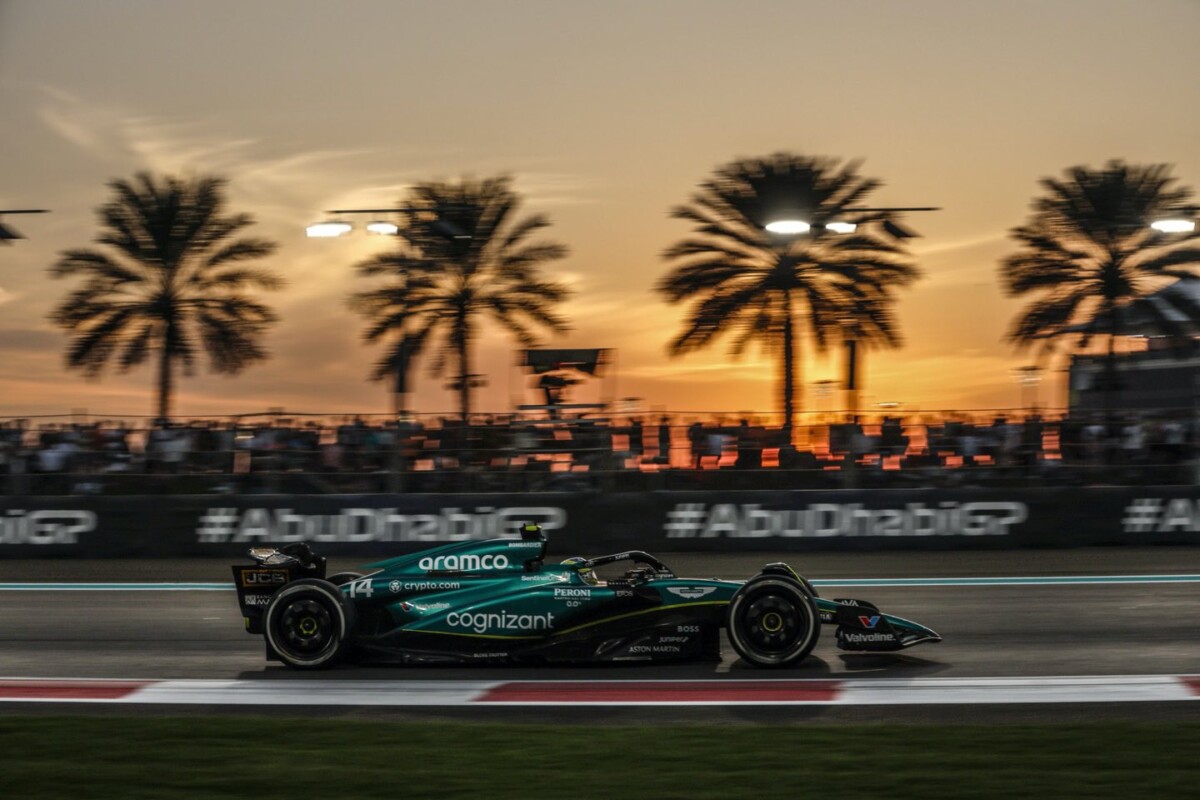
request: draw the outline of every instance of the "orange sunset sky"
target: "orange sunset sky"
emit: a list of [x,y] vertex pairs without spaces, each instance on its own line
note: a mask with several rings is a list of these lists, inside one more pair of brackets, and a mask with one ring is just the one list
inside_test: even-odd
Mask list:
[[[1010,249],[1006,231],[1023,221],[1040,177],[1117,157],[1134,162],[1170,162],[1183,184],[1200,187],[1200,1],[1185,0],[940,0],[537,2],[255,0],[251,2],[0,0],[0,208],[50,208],[52,215],[3,218],[29,238],[0,250],[0,418],[39,414],[151,415],[151,369],[89,381],[63,369],[64,336],[45,316],[72,284],[46,275],[59,250],[88,245],[95,233],[94,209],[107,198],[105,181],[141,170],[219,173],[231,179],[232,208],[257,217],[253,232],[281,243],[266,264],[286,277],[288,287],[268,297],[282,318],[266,341],[274,357],[233,379],[202,373],[182,382],[174,409],[180,415],[240,413],[275,407],[311,412],[384,412],[391,402],[384,386],[365,381],[375,351],[358,342],[363,325],[345,306],[348,293],[365,285],[350,267],[387,242],[361,234],[337,240],[308,240],[302,230],[326,209],[394,204],[413,181],[510,173],[528,211],[551,215],[549,236],[572,249],[549,273],[575,290],[562,310],[574,329],[547,346],[616,348],[615,395],[641,398],[645,409],[767,411],[777,408],[777,363],[759,352],[731,361],[723,345],[675,360],[664,352],[682,314],[651,292],[666,267],[659,254],[688,229],[667,216],[713,168],[735,158],[779,151],[866,159],[862,172],[885,181],[873,204],[940,206],[945,210],[905,220],[924,235],[912,248],[925,277],[899,298],[904,349],[866,355],[863,405],[898,401],[906,411],[1014,407],[1023,396],[1012,371],[1032,360],[1001,341],[1019,303],[1002,296],[996,264]],[[512,340],[491,330],[477,344],[477,361],[489,375],[475,408],[503,412],[522,396]],[[840,354],[805,353],[800,378],[812,408],[811,384],[840,374]],[[413,407],[420,412],[453,411],[454,397],[421,371]],[[1041,388],[1042,402],[1063,402],[1059,358]]]

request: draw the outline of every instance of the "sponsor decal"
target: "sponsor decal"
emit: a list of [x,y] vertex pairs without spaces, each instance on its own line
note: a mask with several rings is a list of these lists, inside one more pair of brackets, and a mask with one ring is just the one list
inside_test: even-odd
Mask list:
[[278,586],[287,583],[288,570],[262,569],[241,569],[240,574],[240,580],[242,587]]
[[591,599],[591,588],[563,587],[555,587],[553,591],[555,599]]
[[246,594],[244,597],[244,604],[247,606],[265,606],[269,605],[271,599],[271,595],[251,594]]
[[510,541],[507,546],[510,548],[527,548],[540,550],[542,546],[541,542],[531,541]]
[[17,509],[7,511],[0,519],[0,545],[68,545],[77,543],[79,534],[94,531],[98,522],[95,512],[83,510],[39,510],[27,512]]
[[[255,542],[446,542],[483,540],[501,537],[516,532],[523,521],[536,518],[544,530],[553,531],[565,526],[568,517],[564,509],[552,506],[520,507],[477,506],[472,511],[449,506],[434,513],[398,513],[395,508],[344,508],[335,514],[300,514],[289,509],[210,507],[198,518],[196,529],[197,541],[204,544]],[[95,528],[95,515],[90,512],[56,512],[32,512],[61,520],[66,517],[76,519],[66,532],[56,531],[55,536],[71,536]],[[18,532],[18,541],[1,543],[23,543],[28,534]],[[74,543],[73,537],[64,543]],[[55,528],[64,527],[60,521]]]
[[400,592],[402,587],[401,581],[397,580],[392,580],[389,584],[389,590],[391,593],[396,594]]
[[422,558],[418,563],[419,568],[429,571],[448,571],[471,572],[491,570],[503,570],[509,568],[510,562],[506,555],[502,554],[467,554],[455,555],[450,555]]
[[561,582],[567,579],[564,577],[552,574],[537,574],[533,575],[523,575],[520,579],[524,582]]
[[859,616],[858,619],[862,626],[869,629],[874,629],[881,618],[880,616]]
[[417,605],[407,602],[400,602],[399,607],[403,612],[408,613],[415,611],[419,613],[431,613],[441,611],[450,607],[450,603],[437,603],[421,605]]
[[663,643],[687,643],[691,640],[686,636],[668,636],[664,635],[659,637],[659,641]]
[[629,647],[628,652],[631,654],[678,654],[683,651],[680,647],[673,645],[660,644],[658,645],[634,645]]
[[832,622],[836,621],[836,615],[832,612],[822,610],[819,613],[820,619],[822,623]]
[[663,529],[668,538],[817,538],[832,537],[1003,536],[1011,534],[1011,527],[1028,519],[1028,506],[1022,502],[975,502],[961,503],[948,501],[936,504],[908,503],[902,508],[866,508],[860,503],[817,503],[794,509],[764,509],[758,504],[729,504],[679,503],[669,512]]
[[[455,590],[461,588],[461,583],[456,581],[428,581],[406,582],[393,581],[389,586],[393,593],[404,592],[414,592]],[[400,584],[398,588],[393,588],[395,584]]]
[[890,634],[879,632],[868,633],[850,632],[844,632],[841,637],[847,642],[855,644],[870,643],[890,643],[895,641],[895,638]]
[[689,599],[696,599],[707,595],[717,590],[716,587],[696,587],[667,587],[667,591],[678,596]]
[[502,610],[498,612],[453,612],[446,616],[446,623],[453,627],[465,627],[482,634],[490,630],[523,631],[548,630],[554,625],[554,617],[553,613],[539,614],[512,614]]
[[423,605],[418,607],[418,610],[424,613],[429,613],[442,611],[450,608],[450,603],[434,603]]

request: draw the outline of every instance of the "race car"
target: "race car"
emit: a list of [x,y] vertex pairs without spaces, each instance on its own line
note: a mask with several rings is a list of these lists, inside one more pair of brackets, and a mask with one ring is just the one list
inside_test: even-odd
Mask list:
[[[942,639],[923,625],[881,611],[863,600],[821,598],[810,582],[784,563],[771,563],[747,581],[679,578],[660,560],[640,550],[547,564],[545,535],[537,525],[523,525],[520,537],[454,543],[370,565],[366,574],[347,572],[326,576],[326,560],[304,543],[250,550],[253,564],[233,566],[235,585],[247,632],[265,637],[267,657],[297,669],[322,669],[344,660],[404,663],[533,662],[580,663],[720,659],[722,627],[737,654],[751,666],[777,668],[801,662],[816,645],[822,624],[835,626],[836,646],[848,651],[892,651]],[[623,564],[623,576],[601,580],[596,569]]]

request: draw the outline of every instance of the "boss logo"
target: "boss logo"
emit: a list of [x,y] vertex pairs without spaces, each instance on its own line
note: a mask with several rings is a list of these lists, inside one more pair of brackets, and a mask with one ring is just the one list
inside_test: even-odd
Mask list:
[[286,583],[288,574],[286,570],[241,570],[241,581],[243,587],[278,586]]

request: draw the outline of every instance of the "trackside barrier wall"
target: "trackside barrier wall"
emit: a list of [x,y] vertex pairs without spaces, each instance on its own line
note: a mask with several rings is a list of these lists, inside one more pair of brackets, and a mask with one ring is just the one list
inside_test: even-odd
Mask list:
[[506,535],[523,521],[538,521],[549,534],[553,553],[610,552],[636,548],[651,551],[792,551],[894,549],[990,549],[1115,545],[1200,544],[1200,488],[1182,486],[1146,488],[1099,487],[1008,490],[887,490],[815,492],[658,492],[603,494],[546,493],[518,495],[286,495],[110,497],[11,497],[0,499],[0,558],[61,557],[104,558],[240,556],[250,547],[304,540],[326,555],[374,557],[413,551],[441,543]]

